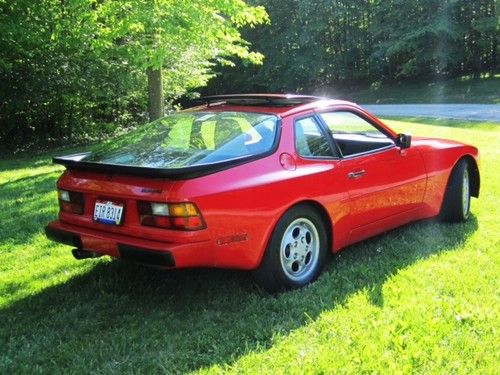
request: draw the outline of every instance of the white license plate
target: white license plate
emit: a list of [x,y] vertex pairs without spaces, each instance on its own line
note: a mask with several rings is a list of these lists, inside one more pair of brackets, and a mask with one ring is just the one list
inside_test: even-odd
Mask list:
[[94,213],[93,217],[95,221],[106,224],[117,225],[121,225],[122,216],[124,207],[123,204],[118,203],[109,201],[98,200],[95,204]]

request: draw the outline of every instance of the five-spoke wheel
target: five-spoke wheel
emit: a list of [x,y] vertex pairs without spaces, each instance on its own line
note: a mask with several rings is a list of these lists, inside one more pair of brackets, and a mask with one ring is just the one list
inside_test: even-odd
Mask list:
[[282,238],[280,249],[280,255],[281,265],[284,272],[291,280],[299,280],[303,278],[307,278],[314,269],[319,257],[320,247],[318,231],[313,223],[309,220],[305,218],[300,218],[293,221],[286,230]]
[[257,280],[267,291],[274,292],[303,286],[312,281],[318,276],[328,251],[328,239],[324,219],[316,210],[306,205],[299,205],[286,212],[278,222],[274,230],[260,266],[253,272]]

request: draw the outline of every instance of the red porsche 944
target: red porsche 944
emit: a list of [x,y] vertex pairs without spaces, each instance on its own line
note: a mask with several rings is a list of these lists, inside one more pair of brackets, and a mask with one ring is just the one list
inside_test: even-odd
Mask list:
[[478,151],[475,147],[452,141],[398,134],[354,103],[308,96],[276,95],[233,95],[205,97],[201,105],[162,118],[98,147],[89,152],[54,158],[54,162],[67,167],[57,183],[60,208],[59,219],[48,224],[46,234],[51,239],[74,247],[73,254],[78,259],[107,255],[163,268],[214,267],[253,270],[257,281],[267,290],[276,291],[303,286],[317,277],[328,254],[337,252],[348,245],[412,221],[437,216],[444,221],[459,222],[469,218],[471,196],[478,197],[480,184],[478,165]]

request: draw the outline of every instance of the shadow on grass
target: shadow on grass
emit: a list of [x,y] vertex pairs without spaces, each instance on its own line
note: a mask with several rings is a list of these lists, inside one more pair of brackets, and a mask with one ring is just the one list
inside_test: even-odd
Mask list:
[[5,172],[9,172],[17,170],[21,168],[34,168],[52,165],[52,157],[72,154],[85,151],[91,150],[93,146],[92,144],[87,144],[79,146],[57,147],[47,150],[32,150],[23,152],[16,155],[6,154],[8,155],[0,155],[0,173]]
[[62,172],[56,171],[49,171],[47,172],[42,172],[35,174],[30,175],[23,177],[14,179],[1,183],[0,184],[2,191],[8,191],[4,189],[8,189],[11,191],[17,191],[25,185],[27,189],[33,190],[34,186],[29,185],[36,185],[36,193],[40,192],[38,191],[38,182],[43,182],[48,177],[54,181],[53,189],[55,188],[55,181]]
[[158,372],[177,373],[195,370],[216,364],[229,365],[248,352],[264,350],[270,347],[275,339],[303,326],[312,319],[342,303],[359,291],[368,290],[372,303],[383,306],[382,287],[387,278],[417,261],[439,253],[456,249],[478,226],[476,218],[472,216],[468,223],[453,225],[439,224],[433,221],[418,222],[350,247],[341,253],[327,266],[318,281],[308,287],[276,296],[267,295],[256,287],[248,273],[222,270],[182,270],[162,272],[119,261],[93,260],[96,264],[90,271],[69,281],[19,301],[0,311],[2,326],[0,330],[0,372],[6,373],[39,370],[47,373],[60,372],[63,368],[69,372],[132,372],[139,373]]
[[0,157],[0,172],[8,172],[16,170],[22,168],[34,168],[42,166],[51,165],[51,158],[47,155],[40,155],[38,156],[28,157],[22,158],[18,158],[14,159],[12,156],[3,158]]

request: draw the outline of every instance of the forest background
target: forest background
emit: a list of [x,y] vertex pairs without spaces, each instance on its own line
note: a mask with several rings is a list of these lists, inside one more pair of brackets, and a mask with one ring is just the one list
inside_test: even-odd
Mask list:
[[0,153],[10,153],[50,147],[98,141],[156,118],[177,103],[200,94],[260,92],[280,92],[318,94],[357,100],[356,92],[393,85],[432,84],[462,80],[495,79],[499,70],[498,54],[499,10],[494,0],[255,0],[244,2],[240,0],[192,0],[183,2],[168,0],[42,0],[34,2],[26,0],[0,0]]

